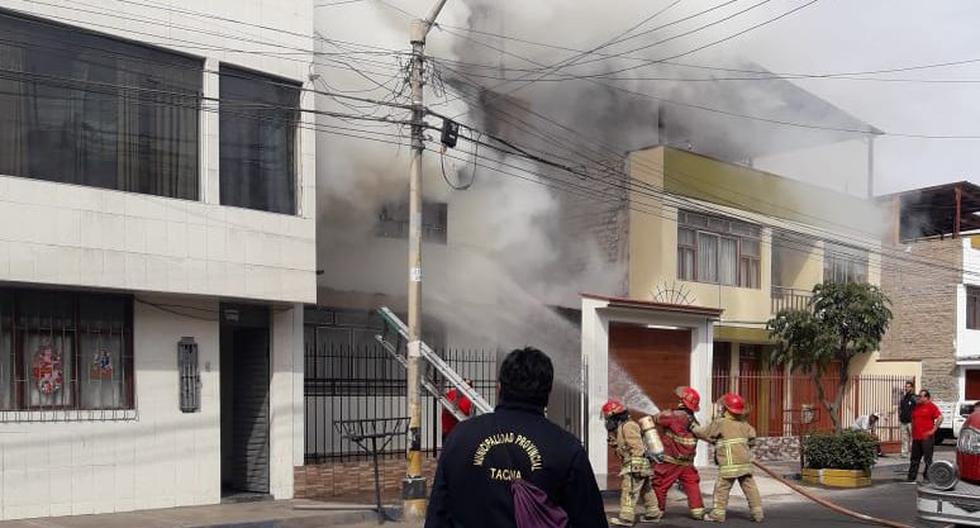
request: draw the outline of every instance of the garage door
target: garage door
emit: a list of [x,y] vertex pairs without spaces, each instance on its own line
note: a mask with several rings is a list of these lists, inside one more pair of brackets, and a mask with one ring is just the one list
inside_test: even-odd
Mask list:
[[[690,384],[691,330],[674,330],[650,328],[645,326],[614,323],[610,325],[610,360],[619,365],[632,379],[659,407],[666,408],[672,406],[676,398],[673,392],[676,387]],[[618,488],[619,484],[618,474],[620,467],[618,459],[610,449],[609,466],[609,484],[611,488]],[[609,379],[610,387],[619,385],[615,379]]]

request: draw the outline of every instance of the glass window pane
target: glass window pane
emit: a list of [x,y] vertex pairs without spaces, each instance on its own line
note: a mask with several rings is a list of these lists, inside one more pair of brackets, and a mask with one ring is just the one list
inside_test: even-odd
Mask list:
[[[761,257],[760,250],[760,241],[755,239],[745,238],[741,238],[741,244],[742,254],[749,256],[757,257]],[[775,252],[774,253],[774,259],[775,257]]]
[[6,37],[0,48],[0,67],[8,72],[7,79],[0,80],[0,173],[46,180],[188,199],[198,199],[198,106],[202,84],[203,61],[174,53],[121,41],[67,25],[21,17],[6,11],[0,15],[0,32]]
[[695,266],[694,259],[694,253],[693,249],[683,248],[678,251],[678,278],[684,280],[695,280],[694,268]]
[[704,282],[718,282],[718,236],[702,233],[698,233],[698,259],[697,280]]
[[299,116],[299,86],[270,77],[222,65],[220,81],[219,137],[220,197],[222,204],[290,214],[295,212],[295,186],[296,172],[295,153],[296,133]]
[[113,409],[127,407],[124,395],[123,379],[124,371],[122,354],[123,348],[123,335],[99,332],[97,333],[86,333],[80,336],[80,376],[81,406],[85,409]]
[[74,370],[74,333],[69,331],[51,332],[26,331],[21,333],[23,361],[28,372],[26,394],[27,406],[31,408],[61,408],[74,406]]
[[738,265],[738,240],[729,238],[720,238],[720,244],[719,263],[718,267],[719,283],[726,285],[736,285]]

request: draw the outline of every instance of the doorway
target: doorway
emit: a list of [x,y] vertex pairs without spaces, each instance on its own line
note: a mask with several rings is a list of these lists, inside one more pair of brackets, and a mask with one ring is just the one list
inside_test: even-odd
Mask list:
[[[690,368],[692,340],[691,331],[687,329],[663,329],[623,323],[611,323],[609,327],[609,360],[616,363],[630,377],[637,387],[664,410],[671,408],[677,400],[674,391],[676,387],[690,384]],[[619,489],[620,479],[616,476],[622,468],[618,458],[611,449],[608,454],[607,489]],[[610,373],[609,386],[614,388],[617,384]]]
[[221,304],[220,355],[221,395],[221,457],[222,495],[225,500],[259,499],[268,497],[269,489],[270,444],[269,440],[270,420],[270,314],[268,308],[262,306]]

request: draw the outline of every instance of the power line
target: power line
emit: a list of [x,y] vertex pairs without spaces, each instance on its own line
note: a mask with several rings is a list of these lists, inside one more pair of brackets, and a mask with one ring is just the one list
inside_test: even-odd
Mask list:
[[[627,192],[638,193],[663,200],[673,201],[676,207],[692,208],[704,211],[704,205],[685,197],[669,193],[662,189],[657,189],[647,185],[636,188],[635,183],[628,183],[624,186],[610,182],[610,186],[619,188]],[[509,149],[505,153],[522,155],[528,159],[561,170],[568,172],[581,178],[591,178],[588,174],[584,174],[572,167],[529,153],[525,149],[507,141],[486,133],[482,132],[495,141],[501,142]],[[890,255],[885,253],[884,249],[870,248],[866,246],[866,240],[853,239],[850,244],[883,257],[906,261],[916,265],[925,266],[934,265],[934,263],[921,259],[910,259],[900,251],[894,251]],[[824,237],[809,235],[814,242],[820,242],[827,238],[834,240],[847,240],[848,236],[838,232],[826,232]],[[759,219],[742,217],[737,213],[726,211],[723,215],[751,223],[759,223]],[[967,270],[963,268],[955,268],[961,272],[980,275],[978,271]],[[824,229],[814,225],[800,224],[819,232]],[[770,228],[783,229],[784,226],[768,224]],[[481,145],[491,148],[497,148],[492,145],[480,141]],[[719,214],[716,210],[709,208],[706,212],[713,214]],[[626,175],[627,180],[633,180],[630,176]],[[740,208],[745,206],[738,204],[734,205]]]
[[338,0],[338,1],[316,4],[314,4],[313,8],[326,8],[347,5],[364,1],[365,0]]

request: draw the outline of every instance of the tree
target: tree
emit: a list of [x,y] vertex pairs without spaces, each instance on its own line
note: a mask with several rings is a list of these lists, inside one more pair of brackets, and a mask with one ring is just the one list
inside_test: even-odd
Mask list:
[[[838,413],[846,391],[850,363],[855,357],[877,350],[892,318],[889,298],[877,287],[869,284],[825,282],[815,286],[807,310],[782,310],[766,323],[770,336],[777,343],[771,358],[774,364],[789,364],[792,371],[810,375],[815,383],[820,402],[829,415],[837,433],[842,430]],[[836,361],[840,364],[839,384],[832,400],[828,399],[821,381],[830,365]]]

